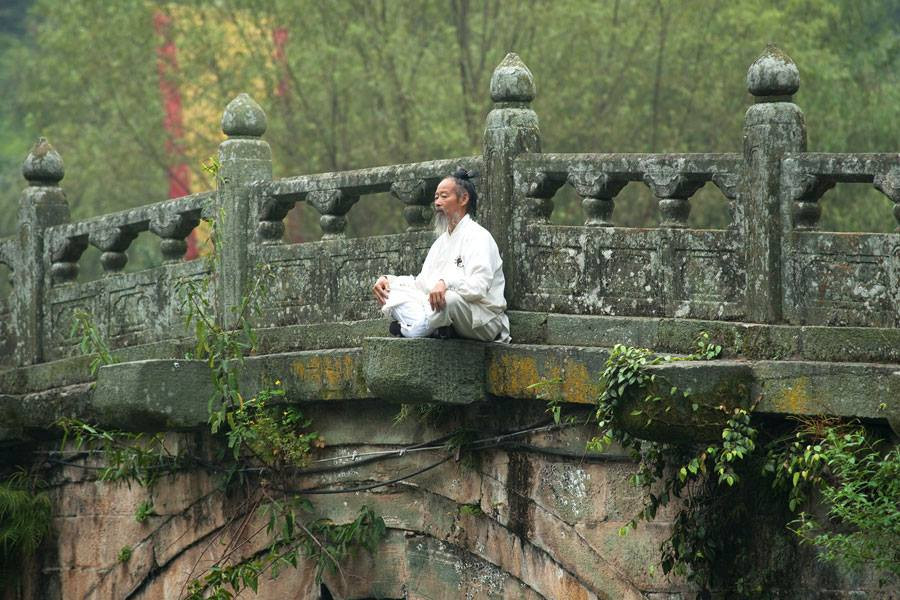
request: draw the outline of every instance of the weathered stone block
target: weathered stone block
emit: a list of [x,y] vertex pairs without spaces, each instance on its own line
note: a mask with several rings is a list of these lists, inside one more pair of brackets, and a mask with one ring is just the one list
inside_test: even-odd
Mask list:
[[408,339],[400,338],[366,338],[363,342],[364,366],[365,378],[369,388],[375,396],[386,400],[406,403],[437,402],[453,404],[468,404],[485,398],[485,343],[465,340]]
[[109,365],[99,368],[93,400],[98,415],[105,424],[127,429],[150,430],[162,430],[195,427],[208,421],[208,402],[215,391],[210,371],[205,362],[184,360],[143,360],[134,362]]
[[[753,371],[749,363],[734,361],[686,361],[660,364],[647,367],[648,374],[655,375],[655,381],[645,389],[632,388],[627,391],[625,400],[619,405],[617,418],[628,431],[640,438],[667,442],[710,441],[718,439],[726,420],[735,407],[749,408]],[[657,401],[644,400],[648,395],[659,397]]]
[[753,396],[761,399],[756,411],[787,415],[829,415],[864,418],[880,418],[896,422],[900,417],[900,376],[892,375],[898,371],[896,365],[858,364],[841,364],[805,361],[779,362],[763,361],[755,364],[754,369],[756,375]]

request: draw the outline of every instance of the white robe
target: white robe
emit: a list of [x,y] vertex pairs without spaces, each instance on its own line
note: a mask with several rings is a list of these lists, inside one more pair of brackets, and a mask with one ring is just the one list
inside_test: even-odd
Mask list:
[[[404,335],[419,337],[428,334],[443,323],[445,316],[432,310],[428,301],[428,294],[441,278],[449,290],[459,295],[471,313],[471,329],[479,329],[489,325],[501,332],[499,341],[509,341],[509,327],[504,294],[505,280],[498,248],[490,233],[466,214],[451,232],[440,235],[429,250],[420,273],[414,278],[410,276],[388,276],[389,296],[382,310],[386,316],[399,317]],[[472,337],[465,331],[459,331],[458,323],[454,323],[458,333],[465,337]]]

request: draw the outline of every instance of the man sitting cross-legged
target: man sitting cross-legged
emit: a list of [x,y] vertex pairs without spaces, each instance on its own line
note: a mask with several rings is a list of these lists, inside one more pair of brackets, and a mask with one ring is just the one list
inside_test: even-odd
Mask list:
[[436,240],[429,250],[420,273],[416,277],[386,275],[379,277],[373,288],[373,293],[382,307],[382,312],[396,322],[392,327],[405,337],[427,337],[436,333],[445,334],[448,326],[456,336],[476,340],[510,342],[509,326],[504,295],[505,280],[498,248],[490,233],[471,218],[476,209],[477,195],[469,172],[460,169],[441,181],[436,190],[434,199]]

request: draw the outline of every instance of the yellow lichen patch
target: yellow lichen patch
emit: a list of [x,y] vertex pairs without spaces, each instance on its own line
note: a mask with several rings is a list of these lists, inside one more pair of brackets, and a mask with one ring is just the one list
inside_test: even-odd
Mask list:
[[775,408],[789,414],[810,414],[817,411],[814,405],[814,400],[809,394],[807,389],[809,381],[807,377],[801,377],[794,380],[789,386],[775,394],[772,399],[772,403]]
[[360,395],[353,392],[360,379],[359,371],[353,357],[348,355],[334,355],[326,354],[308,356],[295,360],[292,364],[292,369],[299,381],[299,387],[310,392],[311,397],[325,399],[342,399]]
[[490,393],[499,396],[522,398],[535,398],[538,392],[533,389],[527,389],[528,386],[541,380],[536,360],[532,357],[503,354],[491,362],[487,371],[487,386]]
[[596,402],[601,392],[601,387],[596,377],[591,375],[584,364],[571,358],[567,358],[564,362],[562,385],[563,400],[567,402],[592,404]]

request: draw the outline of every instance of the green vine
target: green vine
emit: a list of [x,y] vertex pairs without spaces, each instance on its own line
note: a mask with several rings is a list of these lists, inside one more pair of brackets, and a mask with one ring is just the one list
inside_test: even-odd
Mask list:
[[[694,353],[680,357],[654,355],[650,350],[617,345],[612,350],[600,378],[603,389],[592,417],[599,431],[587,444],[588,450],[602,453],[614,442],[632,453],[639,465],[632,481],[644,490],[643,508],[619,530],[624,536],[642,521],[652,521],[663,507],[678,501],[669,538],[659,547],[662,572],[679,574],[697,585],[703,599],[714,589],[731,589],[741,598],[763,598],[784,581],[797,541],[816,546],[821,560],[840,562],[854,569],[865,563],[897,576],[900,566],[900,449],[895,446],[887,451],[858,424],[820,418],[805,422],[786,437],[769,439],[760,453],[759,434],[748,409],[707,405],[688,390],[681,390],[647,367],[680,360],[712,360],[719,357],[723,349],[703,332],[697,339]],[[648,427],[671,410],[672,400],[688,403],[693,414],[719,414],[720,438],[711,443],[669,443],[640,439],[629,431],[636,419]],[[557,425],[573,418],[563,416],[560,398],[550,394],[547,409]],[[814,495],[829,507],[826,519],[804,510]],[[560,381],[548,380],[533,385],[542,395]]]
[[[720,555],[718,545],[723,536],[709,527],[714,523],[710,513],[713,498],[720,486],[731,488],[741,480],[741,470],[736,466],[755,450],[757,432],[750,422],[749,412],[741,407],[730,411],[723,406],[702,406],[702,400],[693,398],[690,390],[681,390],[646,367],[674,361],[714,360],[720,356],[723,347],[710,341],[708,334],[702,333],[695,342],[696,351],[684,357],[656,356],[650,350],[616,345],[611,352],[600,378],[603,391],[598,399],[594,419],[600,432],[588,442],[588,450],[602,452],[615,442],[630,452],[640,463],[633,482],[644,490],[644,507],[619,530],[623,536],[640,522],[654,520],[660,509],[677,499],[681,502],[670,536],[661,546],[661,565],[664,573],[676,572],[706,590],[717,583],[716,559]],[[721,412],[723,426],[720,440],[704,445],[667,443],[638,439],[621,424],[620,410],[633,406],[627,416],[642,418],[648,427],[664,402],[659,389],[667,389],[669,398],[679,398],[691,403],[691,410],[695,413],[702,409]],[[638,396],[637,404],[627,404],[627,400]],[[664,406],[662,415],[672,407]]]
[[[178,283],[186,329],[194,334],[195,344],[188,358],[205,361],[211,370],[215,393],[208,399],[210,433],[222,442],[218,460],[212,463],[199,457],[169,451],[164,434],[151,435],[104,429],[77,419],[60,419],[64,448],[71,439],[74,452],[95,453],[102,457],[99,480],[133,482],[150,490],[163,477],[196,466],[221,473],[223,490],[243,482],[247,496],[245,516],[262,511],[269,517],[263,550],[248,558],[236,559],[232,551],[194,578],[187,586],[188,598],[232,598],[246,590],[256,591],[259,577],[266,572],[275,577],[284,566],[297,566],[300,557],[314,562],[317,582],[326,573],[338,573],[340,564],[359,546],[373,552],[386,533],[384,521],[367,507],[362,507],[354,521],[344,524],[301,516],[312,508],[306,499],[279,491],[288,489],[298,470],[309,465],[312,448],[325,446],[320,434],[310,430],[311,421],[296,407],[286,404],[280,379],[246,397],[239,384],[245,357],[256,352],[257,339],[252,323],[260,315],[273,273],[265,265],[253,275],[247,293],[233,310],[232,326],[226,328],[216,316],[214,301],[215,253],[222,249],[217,231],[225,217],[222,213],[217,224],[210,223],[211,254],[206,257],[211,276]],[[87,313],[77,316],[73,331],[82,333],[81,350],[97,354],[91,373],[115,359]],[[134,518],[143,523],[155,514],[152,498],[141,504]],[[122,552],[118,560],[125,562],[130,558],[130,547]],[[264,533],[261,529],[240,543],[244,544]]]

